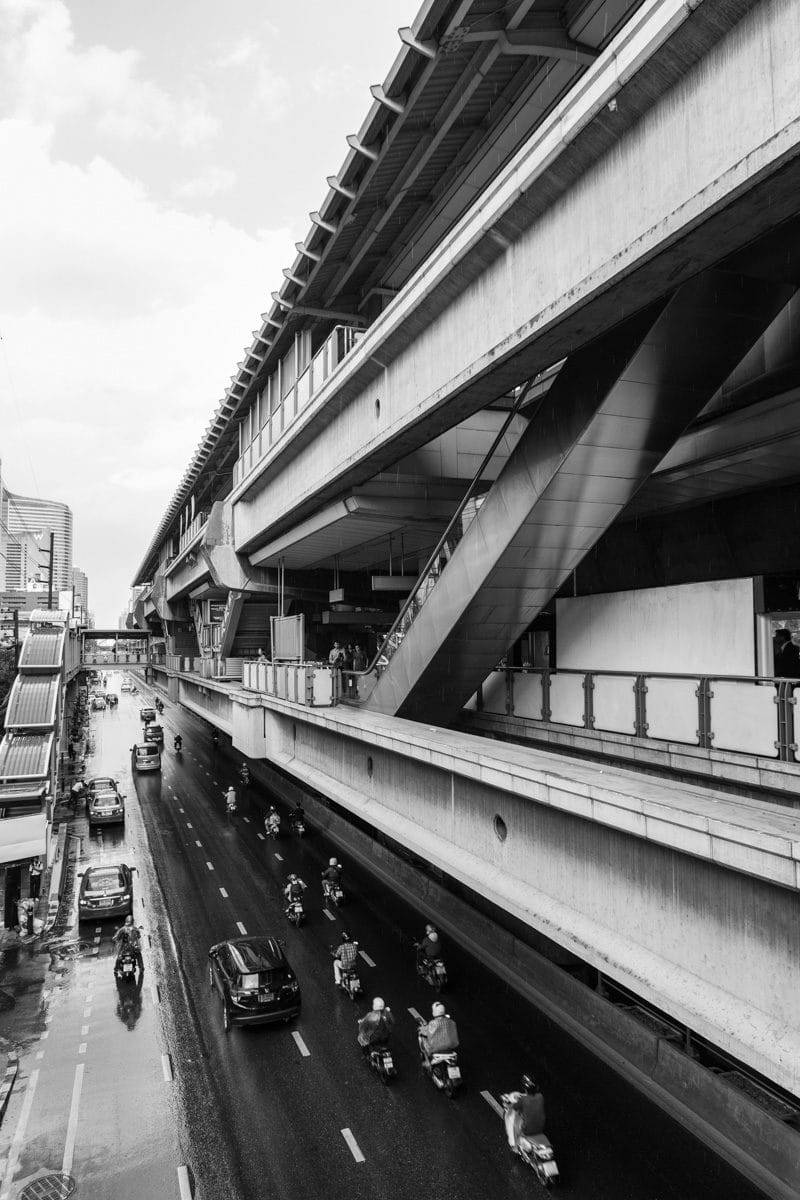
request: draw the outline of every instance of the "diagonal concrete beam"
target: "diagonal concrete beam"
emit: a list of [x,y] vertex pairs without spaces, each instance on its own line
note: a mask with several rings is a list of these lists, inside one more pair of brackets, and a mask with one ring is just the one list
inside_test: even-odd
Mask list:
[[428,596],[367,702],[369,708],[440,725],[453,719],[482,680],[548,602],[584,556],[616,519],[684,430],[787,301],[794,286],[714,270],[679,288],[669,300],[644,311],[569,359]]

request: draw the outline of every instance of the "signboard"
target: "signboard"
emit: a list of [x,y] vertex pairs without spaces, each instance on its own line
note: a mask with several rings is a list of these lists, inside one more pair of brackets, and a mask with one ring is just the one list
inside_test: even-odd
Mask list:
[[303,613],[295,616],[270,618],[271,636],[271,657],[273,662],[282,661],[302,661],[305,641],[305,619]]

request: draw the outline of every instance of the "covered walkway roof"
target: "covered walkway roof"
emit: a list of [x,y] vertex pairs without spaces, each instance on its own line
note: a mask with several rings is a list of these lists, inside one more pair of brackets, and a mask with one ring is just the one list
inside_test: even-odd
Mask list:
[[9,700],[5,724],[7,729],[15,731],[45,729],[54,729],[60,682],[60,675],[43,675],[29,676],[18,674],[13,684]]
[[20,733],[8,732],[0,743],[0,781],[46,780],[48,772],[54,737],[53,733]]

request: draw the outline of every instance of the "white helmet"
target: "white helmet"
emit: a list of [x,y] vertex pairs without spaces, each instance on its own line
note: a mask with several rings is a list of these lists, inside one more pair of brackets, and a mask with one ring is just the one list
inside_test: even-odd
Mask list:
[[445,1016],[446,1011],[443,1003],[439,1001],[433,1003],[432,1008],[432,1015],[434,1018]]
[[329,866],[334,867],[338,866],[338,861],[336,857],[332,857],[329,861]]
[[372,1011],[377,1012],[381,1012],[385,1010],[385,1003],[383,999],[379,997],[374,997],[372,1004]]

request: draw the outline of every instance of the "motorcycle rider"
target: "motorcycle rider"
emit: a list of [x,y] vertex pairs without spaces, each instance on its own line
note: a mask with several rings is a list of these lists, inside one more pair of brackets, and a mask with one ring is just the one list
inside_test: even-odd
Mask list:
[[176,734],[174,738],[174,749],[176,753],[181,752],[182,748],[182,737],[180,734]]
[[544,1133],[545,1123],[545,1109],[543,1096],[534,1079],[527,1074],[522,1077],[522,1091],[508,1093],[508,1104],[504,1116],[505,1127],[509,1146],[514,1153],[519,1153],[519,1142],[522,1137],[531,1137]]
[[330,896],[331,890],[334,886],[340,886],[343,870],[336,857],[331,857],[327,868],[322,871],[321,875],[323,883],[323,894],[326,900]]
[[242,764],[240,771],[240,777],[243,787],[248,787],[250,780],[250,772],[247,764]]
[[444,1004],[437,1001],[432,1004],[432,1019],[428,1022],[421,1022],[418,1029],[418,1038],[420,1049],[428,1062],[434,1054],[456,1051],[459,1045],[459,1041],[456,1023],[446,1012]]
[[302,902],[304,892],[307,885],[298,877],[296,873],[290,873],[284,888],[284,893],[287,909],[293,903],[298,900]]
[[333,967],[335,983],[338,987],[342,985],[342,976],[343,972],[352,970],[356,966],[358,951],[358,944],[352,941],[348,933],[343,931],[341,943],[334,952],[334,958]]
[[417,954],[417,964],[418,968],[426,959],[431,964],[434,960],[443,958],[442,951],[442,947],[438,932],[434,926],[430,923],[425,926],[425,935],[423,939],[420,943],[415,943]]
[[305,818],[304,810],[299,801],[297,801],[291,813],[290,820],[293,827],[295,828],[300,824],[304,824]]
[[113,938],[113,942],[118,944],[115,966],[116,970],[124,950],[129,947],[134,954],[138,968],[143,973],[144,969],[140,943],[141,928],[134,925],[132,915],[128,914],[125,920],[125,924],[116,931]]
[[384,1000],[379,997],[375,997],[372,1002],[372,1010],[359,1020],[357,1040],[366,1056],[373,1047],[388,1046],[394,1025],[394,1019],[390,1009],[386,1006]]
[[231,816],[235,813],[237,805],[236,795],[237,794],[232,784],[223,794],[225,798],[227,819],[230,820]]
[[274,805],[269,808],[268,814],[265,819],[265,830],[268,836],[278,836],[280,831],[281,818]]

